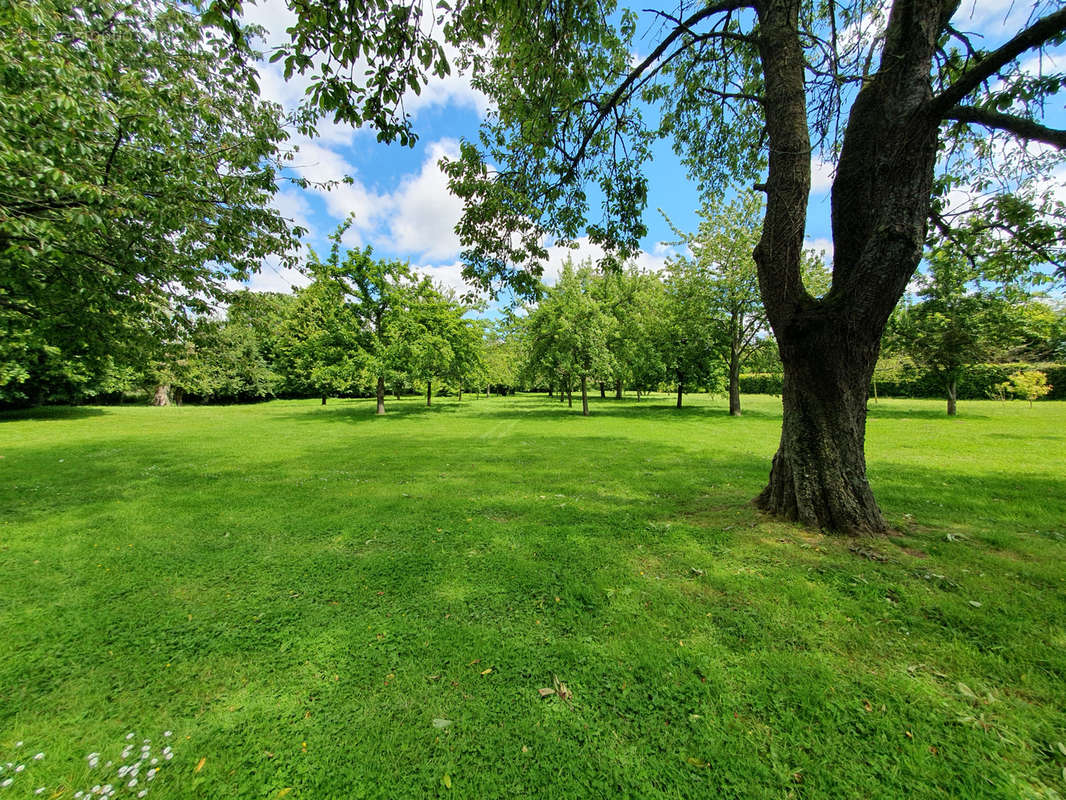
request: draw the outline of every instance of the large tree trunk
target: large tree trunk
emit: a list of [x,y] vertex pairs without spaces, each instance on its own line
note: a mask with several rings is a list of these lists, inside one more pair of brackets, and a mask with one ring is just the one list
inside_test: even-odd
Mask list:
[[866,478],[864,447],[867,391],[877,348],[857,346],[835,333],[835,325],[827,325],[812,331],[803,343],[781,344],[784,371],[782,397],[784,414],[781,440],[772,465],[769,483],[756,500],[758,507],[779,516],[817,528],[850,533],[880,533],[887,529]]
[[615,399],[623,399],[623,383],[621,379],[617,379],[615,385]]
[[762,235],[755,252],[760,291],[784,364],[782,437],[767,486],[755,501],[765,511],[821,529],[851,534],[878,533],[888,529],[866,480],[864,446],[867,395],[885,323],[918,264],[925,239],[941,116],[932,106],[931,68],[942,16],[949,18],[951,9],[934,0],[893,3],[878,71],[864,83],[850,111],[832,189],[833,283],[827,296],[816,300],[804,288],[800,270],[811,169],[803,47],[797,35],[799,0],[767,0],[759,9],[769,161],[766,185],[767,202]]
[[952,416],[957,415],[957,377],[953,374],[946,379],[947,405],[947,415]]
[[386,414],[385,405],[385,382],[383,376],[379,376],[377,380],[376,389],[376,414],[381,415]]
[[156,406],[167,406],[171,404],[171,388],[170,384],[159,384],[155,388],[151,405]]
[[[588,396],[587,387],[587,377],[583,374],[581,377],[582,412],[583,416],[588,416],[589,414]],[[603,385],[601,382],[601,392]]]
[[739,381],[740,367],[740,360],[739,353],[734,345],[731,349],[729,367],[729,414],[732,416],[741,416],[740,393]]

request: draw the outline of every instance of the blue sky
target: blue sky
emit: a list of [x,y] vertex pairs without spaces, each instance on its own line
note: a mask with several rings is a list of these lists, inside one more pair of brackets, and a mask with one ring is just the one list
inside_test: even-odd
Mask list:
[[[344,242],[350,246],[372,245],[378,257],[403,259],[447,286],[462,289],[458,239],[452,230],[462,211],[461,202],[450,195],[437,163],[441,156],[456,152],[460,138],[474,138],[488,103],[463,76],[453,74],[444,79],[432,79],[419,95],[404,98],[420,138],[414,149],[378,143],[373,132],[321,121],[315,140],[297,136],[289,143],[300,147],[292,166],[295,173],[312,181],[336,181],[349,175],[353,182],[333,189],[285,187],[276,197],[277,208],[309,230],[305,243],[322,253],[329,247],[326,237],[351,213],[355,221]],[[646,217],[649,232],[636,263],[644,269],[660,269],[673,250],[667,243],[675,238],[657,209],[661,207],[682,230],[694,229],[700,196],[668,144],[662,143],[648,169],[650,197]],[[1005,0],[966,0],[955,19],[957,27],[983,35],[990,46],[1015,32],[1031,10],[1031,5]],[[815,157],[806,235],[809,245],[832,259],[828,196],[833,166]],[[246,19],[269,30],[263,50],[283,41],[291,16],[283,0],[260,0],[256,6],[246,6]],[[282,79],[279,65],[261,64],[261,88],[265,96],[292,110],[300,101],[307,84],[298,78],[288,83]],[[248,284],[255,290],[287,291],[307,281],[298,272],[281,268],[273,259]],[[569,254],[578,258],[597,253],[583,241],[577,250],[553,248],[546,272],[549,282]],[[1066,176],[1059,172],[1047,178],[1062,186]],[[1062,58],[1050,71],[1062,71]],[[1061,107],[1051,112],[1061,118]]]

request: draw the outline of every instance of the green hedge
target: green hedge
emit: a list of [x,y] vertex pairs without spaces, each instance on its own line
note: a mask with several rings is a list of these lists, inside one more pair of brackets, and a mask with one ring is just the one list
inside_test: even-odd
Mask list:
[[[1037,370],[1045,372],[1049,384],[1053,387],[1046,399],[1066,399],[1066,365],[1055,364],[1007,363],[973,365],[964,369],[958,381],[957,394],[958,399],[987,399],[996,395],[996,386],[1006,381],[1009,375],[1015,372]],[[891,374],[875,375],[877,396],[899,397],[941,398],[947,396],[942,380],[930,370],[904,369]],[[782,378],[780,374],[770,373],[748,373],[740,375],[740,389],[743,394],[766,394],[777,395],[781,393]],[[871,396],[875,389],[871,385]]]

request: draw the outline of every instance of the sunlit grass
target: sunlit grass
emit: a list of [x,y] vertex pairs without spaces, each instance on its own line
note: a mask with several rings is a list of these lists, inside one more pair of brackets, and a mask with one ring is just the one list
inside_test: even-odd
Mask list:
[[[774,398],[745,398],[745,417],[730,419],[721,400],[690,395],[679,414],[668,399],[593,402],[593,417],[532,397],[391,402],[389,416],[375,419],[372,401],[280,402],[248,407],[56,409],[0,417],[0,764],[16,763],[16,743],[47,754],[0,796],[71,796],[100,782],[85,757],[121,742],[128,731],[174,731],[174,758],[152,782],[149,797],[680,797],[1050,797],[1066,793],[1066,467],[1066,403],[960,403],[960,418],[947,419],[939,402],[882,400],[870,409],[868,474],[898,536],[856,544],[767,520],[746,503],[763,486],[780,429],[780,404]],[[537,693],[559,680],[574,693],[569,702]]]

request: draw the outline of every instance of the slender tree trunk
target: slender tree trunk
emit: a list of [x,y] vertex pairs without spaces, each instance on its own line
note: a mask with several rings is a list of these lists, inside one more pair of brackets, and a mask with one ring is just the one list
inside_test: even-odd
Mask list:
[[605,385],[606,384],[602,381],[599,382],[600,395],[601,399],[606,399]]
[[679,376],[677,387],[677,391],[676,408],[678,409],[682,408],[683,388],[683,383],[681,377]]
[[957,416],[957,377],[953,374],[946,379],[947,403],[947,414],[950,416]]
[[322,395],[321,400],[321,405],[323,405],[323,406],[327,404],[327,397],[326,395]]
[[615,399],[623,399],[623,384],[621,379],[617,379],[615,385]]
[[559,390],[559,401],[561,405],[565,400],[565,392],[561,384]]
[[462,395],[463,391],[462,389],[462,385],[460,384],[458,388],[458,402],[461,403],[462,401]]
[[[582,412],[583,416],[588,416],[589,414],[588,396],[587,387],[587,377],[583,374],[581,377]],[[602,393],[603,387],[602,382],[600,385]]]
[[572,397],[572,387],[568,382],[567,389],[567,398],[568,408],[573,408]]
[[547,393],[549,398],[553,397],[553,385],[549,383],[548,388],[548,393]]
[[432,380],[427,381],[426,404],[427,406],[431,406],[432,396]]
[[151,405],[156,406],[167,406],[171,404],[171,388],[169,384],[159,384],[155,388]]
[[641,390],[638,388],[636,391],[636,398],[639,403],[641,400]]
[[730,355],[729,372],[729,414],[732,416],[741,416],[739,376],[740,372],[740,360],[739,353],[734,345],[731,349]]
[[379,376],[377,380],[376,389],[376,414],[383,415],[386,413],[385,406],[385,382],[383,376]]

